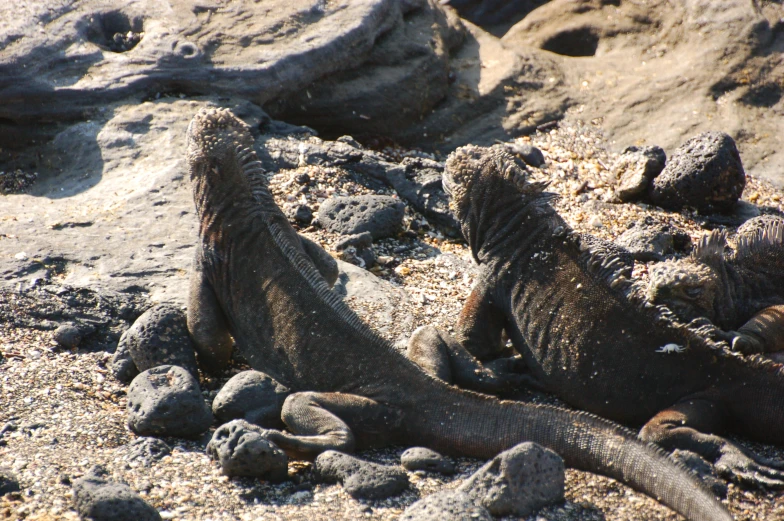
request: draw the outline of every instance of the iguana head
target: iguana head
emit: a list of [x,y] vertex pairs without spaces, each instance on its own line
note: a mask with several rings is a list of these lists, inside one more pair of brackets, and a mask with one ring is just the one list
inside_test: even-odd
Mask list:
[[205,184],[213,187],[226,186],[247,185],[243,170],[242,151],[252,150],[253,141],[247,125],[233,115],[228,108],[202,108],[191,121],[186,134],[187,154],[191,180],[197,189],[203,189]]
[[647,292],[647,300],[654,304],[667,306],[671,310],[682,320],[687,322],[699,317],[704,317],[715,321],[714,301],[720,281],[719,276],[710,267],[691,258],[686,258],[658,263],[652,267]]

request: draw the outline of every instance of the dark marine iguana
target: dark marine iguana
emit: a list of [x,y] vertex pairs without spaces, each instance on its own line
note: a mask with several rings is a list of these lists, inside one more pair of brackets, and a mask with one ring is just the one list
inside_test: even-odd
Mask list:
[[712,339],[713,329],[703,324],[698,327],[679,322],[669,310],[627,298],[628,281],[622,261],[585,251],[580,238],[548,203],[553,196],[544,192],[544,185],[527,180],[525,166],[499,147],[486,148],[466,146],[450,154],[442,180],[474,258],[482,267],[479,280],[460,315],[454,337],[431,326],[420,330],[411,340],[408,354],[425,368],[438,368],[448,373],[451,352],[467,351],[484,362],[504,351],[500,336],[504,330],[534,376],[548,390],[573,406],[623,423],[642,425],[641,438],[669,448],[689,449],[716,463],[717,470],[742,482],[777,487],[784,487],[784,471],[774,462],[750,454],[718,435],[724,432],[737,433],[759,441],[784,444],[784,367],[756,355],[747,356],[731,351],[726,344]]
[[559,453],[569,466],[613,477],[660,500],[690,520],[731,520],[730,515],[686,468],[681,467],[656,446],[638,441],[630,431],[592,414],[505,400],[452,387],[428,374],[374,332],[332,292],[301,245],[298,236],[265,188],[248,180],[260,171],[247,127],[224,108],[199,111],[187,131],[187,157],[199,223],[198,267],[192,275],[189,323],[200,324],[191,334],[198,346],[220,361],[230,357],[229,334],[249,363],[295,391],[284,403],[282,417],[290,432],[267,430],[264,435],[291,456],[311,458],[328,449],[350,451],[359,446],[398,443],[422,445],[451,454],[488,458],[523,441],[534,441]]
[[699,241],[689,257],[657,263],[651,269],[645,297],[652,303],[666,305],[682,320],[693,320],[702,316],[727,333],[733,349],[746,353],[770,353],[784,350],[784,218],[764,215],[750,220],[738,229],[735,249],[727,252],[727,236],[725,231],[714,230]]

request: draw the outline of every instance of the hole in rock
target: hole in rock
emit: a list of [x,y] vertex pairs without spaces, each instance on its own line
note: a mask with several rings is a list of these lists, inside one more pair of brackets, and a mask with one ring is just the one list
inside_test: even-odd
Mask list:
[[126,14],[119,11],[113,11],[94,15],[90,19],[90,26],[87,32],[88,40],[113,52],[120,53],[130,51],[140,42],[144,35],[142,17],[129,18]]
[[583,27],[574,29],[566,30],[555,35],[546,40],[542,46],[543,49],[565,56],[582,57],[595,55],[600,39],[595,30],[589,27]]

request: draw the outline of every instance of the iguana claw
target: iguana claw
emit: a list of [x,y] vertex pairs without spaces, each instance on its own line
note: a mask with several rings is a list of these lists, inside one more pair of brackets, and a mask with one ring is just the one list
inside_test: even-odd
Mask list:
[[772,489],[777,490],[784,489],[784,462],[776,461],[760,457],[753,458],[744,453],[740,448],[727,444],[721,450],[721,454],[714,464],[716,469],[721,476],[737,483],[746,488]]

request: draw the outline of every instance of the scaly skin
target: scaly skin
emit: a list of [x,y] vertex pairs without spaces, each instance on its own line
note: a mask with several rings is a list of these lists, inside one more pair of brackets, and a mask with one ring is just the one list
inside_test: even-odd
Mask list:
[[610,476],[658,499],[691,520],[730,520],[729,514],[693,476],[654,446],[637,440],[628,430],[590,414],[497,399],[458,389],[432,377],[372,331],[333,293],[301,246],[301,241],[262,184],[251,180],[259,170],[247,128],[227,110],[211,109],[196,114],[188,129],[188,160],[199,224],[199,251],[193,276],[189,324],[199,325],[191,331],[200,351],[219,361],[230,358],[230,336],[249,363],[295,391],[284,403],[283,419],[291,432],[267,431],[266,436],[292,456],[312,457],[328,449],[351,451],[354,447],[390,443],[423,445],[451,454],[488,458],[523,441],[535,441],[558,452],[570,466]]
[[[699,330],[679,322],[668,310],[629,301],[622,262],[581,251],[581,240],[549,204],[542,186],[527,181],[525,167],[499,147],[485,148],[469,146],[456,150],[447,161],[443,181],[475,259],[482,267],[481,276],[458,321],[454,340],[443,332],[423,331],[411,340],[418,353],[444,354],[443,344],[456,344],[483,361],[494,358],[501,348],[500,337],[503,328],[535,377],[547,389],[574,406],[626,424],[645,424],[640,436],[670,449],[685,448],[701,454],[738,481],[774,487],[784,487],[784,472],[774,463],[749,454],[717,434],[730,431],[764,442],[784,443],[784,367],[757,356],[743,356],[706,337],[717,332],[704,323]],[[416,359],[424,367],[449,367],[449,360]]]
[[659,263],[652,268],[646,296],[651,303],[667,305],[681,320],[692,320],[704,317],[726,331],[735,349],[745,353],[770,353],[784,350],[784,219],[768,216],[760,216],[749,221],[738,230],[736,250],[727,252],[725,232],[714,231],[700,241],[690,257]]

